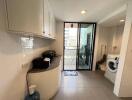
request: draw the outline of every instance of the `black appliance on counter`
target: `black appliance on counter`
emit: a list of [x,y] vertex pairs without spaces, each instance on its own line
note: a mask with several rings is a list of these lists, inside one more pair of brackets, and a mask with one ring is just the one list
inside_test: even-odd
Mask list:
[[56,52],[53,50],[48,50],[42,53],[42,57],[35,58],[32,62],[33,67],[31,68],[36,69],[47,69],[50,65],[50,64],[53,60],[56,55]]
[[56,52],[53,50],[48,50],[42,53],[42,55],[43,58],[49,58],[51,62],[52,62],[55,56],[56,56]]
[[37,58],[36,58],[32,61],[32,65],[33,67],[31,68],[36,69],[45,69],[49,67],[49,65],[45,64],[44,59],[45,58],[39,57]]

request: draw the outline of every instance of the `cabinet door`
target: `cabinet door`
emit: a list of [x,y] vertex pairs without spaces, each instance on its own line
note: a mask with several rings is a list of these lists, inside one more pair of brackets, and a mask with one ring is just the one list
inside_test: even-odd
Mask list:
[[51,9],[50,11],[50,35],[52,39],[53,37],[53,15]]
[[53,29],[52,27],[53,31],[52,32],[54,33],[52,33],[55,40],[56,36],[56,21],[54,16],[53,15],[53,20],[52,25]]
[[55,39],[55,18],[51,8],[50,9],[50,34],[51,38]]
[[50,35],[50,15],[48,1],[46,0],[44,0],[44,36],[49,37]]
[[26,32],[33,33],[42,34],[43,30],[43,0],[6,0],[7,2],[7,6],[8,22],[8,29],[9,31]]

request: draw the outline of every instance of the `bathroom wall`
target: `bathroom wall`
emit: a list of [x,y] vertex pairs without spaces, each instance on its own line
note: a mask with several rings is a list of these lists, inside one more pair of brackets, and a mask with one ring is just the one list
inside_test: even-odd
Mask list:
[[[7,27],[6,20],[5,11],[4,0],[0,0],[0,100],[24,100],[24,96],[26,92],[26,73],[30,65],[28,64],[34,57],[38,56],[44,51],[48,49],[49,49],[50,41],[42,39],[36,38],[34,38],[33,43],[33,48],[24,48],[22,44],[21,37],[23,36],[9,33],[6,32],[6,25]],[[24,65],[25,64],[27,65]]]

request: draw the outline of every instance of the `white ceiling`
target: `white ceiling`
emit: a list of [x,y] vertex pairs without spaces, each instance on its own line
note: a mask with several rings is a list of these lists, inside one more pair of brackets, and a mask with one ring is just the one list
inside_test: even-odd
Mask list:
[[125,20],[126,16],[126,11],[122,11],[124,12],[121,12],[113,16],[101,23],[102,26],[111,27],[112,26],[116,26],[121,25],[126,23],[124,22],[120,22],[120,20]]
[[[125,0],[49,0],[52,8],[55,15],[58,20],[67,21],[83,21],[96,22],[104,18],[105,16],[124,4],[127,1]],[[81,15],[81,10],[87,10],[87,13],[85,15]]]

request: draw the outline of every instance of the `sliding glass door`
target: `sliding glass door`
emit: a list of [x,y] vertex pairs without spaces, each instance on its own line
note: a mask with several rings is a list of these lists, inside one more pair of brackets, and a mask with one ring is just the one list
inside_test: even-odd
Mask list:
[[94,40],[95,28],[95,24],[80,23],[79,26],[79,31],[80,35],[79,33],[78,48],[78,64],[77,69],[83,69],[92,70],[92,64],[94,49]]
[[64,34],[64,70],[76,70],[76,64],[77,60],[76,62],[77,56],[77,39],[78,25],[77,23],[65,23],[64,27],[65,25]]
[[92,64],[94,49],[94,42],[95,32],[96,24],[94,23],[73,23],[69,22],[71,23],[64,23],[64,53],[64,70],[92,70]]

